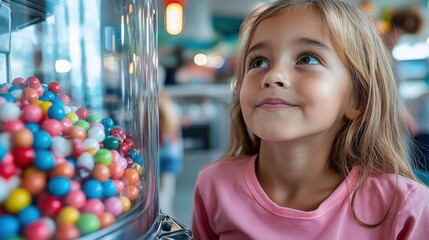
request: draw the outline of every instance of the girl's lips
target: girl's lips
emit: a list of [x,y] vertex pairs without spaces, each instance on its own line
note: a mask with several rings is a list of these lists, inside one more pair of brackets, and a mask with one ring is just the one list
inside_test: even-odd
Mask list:
[[257,107],[272,108],[278,108],[293,107],[297,105],[292,104],[285,100],[280,98],[265,98],[257,104]]

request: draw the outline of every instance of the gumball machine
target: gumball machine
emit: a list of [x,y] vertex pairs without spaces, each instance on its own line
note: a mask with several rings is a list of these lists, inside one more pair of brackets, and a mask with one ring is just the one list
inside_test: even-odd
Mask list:
[[157,0],[0,0],[0,216],[0,239],[192,239],[190,229],[161,212],[158,203],[158,121],[157,48]]

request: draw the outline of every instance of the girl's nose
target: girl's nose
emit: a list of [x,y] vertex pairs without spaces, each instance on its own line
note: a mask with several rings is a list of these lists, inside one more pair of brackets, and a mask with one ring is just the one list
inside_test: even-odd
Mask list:
[[275,67],[270,69],[270,71],[266,74],[264,79],[261,84],[262,86],[260,87],[265,88],[279,87],[282,88],[289,88],[290,84],[289,79],[288,79],[286,70]]

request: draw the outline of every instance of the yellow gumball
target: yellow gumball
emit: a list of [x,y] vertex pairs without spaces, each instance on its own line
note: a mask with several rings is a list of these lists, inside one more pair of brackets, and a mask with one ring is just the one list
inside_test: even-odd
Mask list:
[[134,163],[134,164],[139,175],[143,174],[142,173],[142,169],[143,170],[141,165],[137,164],[139,163]]
[[63,208],[62,208],[59,214],[57,219],[59,224],[64,224],[75,225],[79,219],[80,218],[80,214],[78,210],[75,208],[71,206],[67,206]]
[[123,205],[123,212],[127,212],[130,208],[131,206],[131,202],[127,197],[123,196],[121,196],[120,199]]
[[9,195],[6,199],[4,203],[4,206],[5,210],[11,213],[17,213],[27,207],[31,204],[31,195],[26,189],[22,188],[17,188],[13,190],[12,190]]
[[52,106],[52,102],[48,101],[44,101],[46,102],[43,102],[39,105],[42,110],[43,114],[46,115],[47,115],[48,109]]
[[70,112],[66,114],[66,118],[70,120],[69,121],[73,124],[79,120],[79,118],[77,114],[72,112]]

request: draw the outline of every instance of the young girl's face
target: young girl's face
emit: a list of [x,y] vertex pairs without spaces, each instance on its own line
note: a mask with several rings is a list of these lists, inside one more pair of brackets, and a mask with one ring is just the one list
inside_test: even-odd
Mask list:
[[323,141],[333,140],[343,124],[345,114],[351,111],[350,94],[351,80],[347,69],[335,49],[324,23],[315,10],[309,8],[301,10],[287,12],[269,18],[261,22],[256,28],[247,53],[245,72],[240,94],[240,99],[243,116],[248,127],[252,132],[263,140],[272,141],[289,141],[313,136]]

